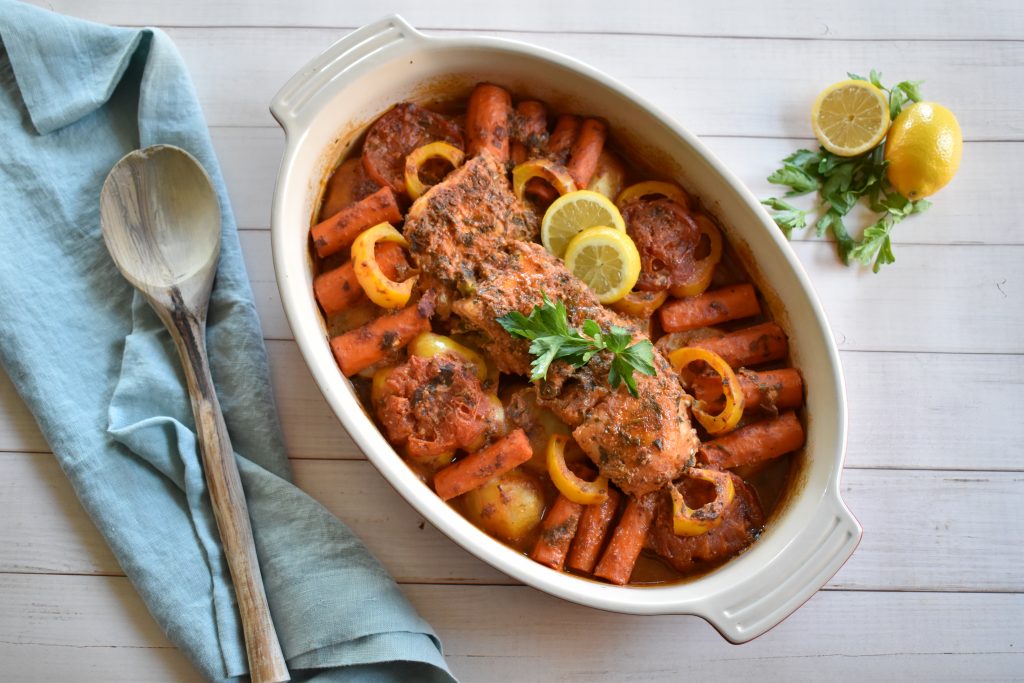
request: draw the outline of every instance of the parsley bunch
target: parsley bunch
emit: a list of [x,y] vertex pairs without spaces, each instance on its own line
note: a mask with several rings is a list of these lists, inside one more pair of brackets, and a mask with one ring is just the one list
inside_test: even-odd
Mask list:
[[[767,177],[769,182],[791,188],[784,196],[789,197],[817,192],[821,200],[816,211],[823,211],[814,223],[818,236],[832,234],[841,259],[847,265],[852,261],[868,265],[877,273],[881,265],[895,263],[890,236],[895,225],[909,215],[925,211],[932,204],[925,200],[911,201],[894,190],[886,179],[886,165],[883,141],[873,149],[855,157],[842,157],[829,152],[823,146],[817,151],[801,149],[783,159],[781,167]],[[869,78],[849,73],[851,79],[868,81],[888,94],[890,118],[894,120],[907,103],[921,101],[920,81],[904,81],[889,89],[882,85],[879,73],[872,69]],[[771,197],[761,203],[774,210],[773,218],[787,238],[791,238],[793,231],[807,227],[809,212],[798,208],[783,199]],[[868,206],[879,216],[875,223],[866,228],[859,240],[851,236],[842,220],[862,198],[866,198]]]
[[614,389],[624,382],[632,396],[638,396],[633,370],[652,376],[656,374],[653,362],[653,347],[649,340],[643,340],[631,345],[632,335],[628,330],[614,325],[605,333],[594,320],[584,320],[582,333],[569,325],[565,305],[560,301],[553,302],[542,292],[543,302],[535,307],[527,317],[516,310],[495,320],[513,336],[531,340],[530,352],[533,356],[531,381],[544,379],[552,361],[562,359],[577,368],[584,366],[600,351],[610,351],[613,357],[608,377],[609,385]]

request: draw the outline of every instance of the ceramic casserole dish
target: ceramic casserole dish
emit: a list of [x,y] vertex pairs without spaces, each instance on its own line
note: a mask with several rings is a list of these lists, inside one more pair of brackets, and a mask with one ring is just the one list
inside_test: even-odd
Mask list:
[[[326,400],[363,452],[393,487],[424,517],[466,550],[519,581],[559,597],[596,608],[634,614],[694,614],[707,620],[731,642],[746,642],[776,625],[817,591],[852,554],[862,530],[840,498],[839,483],[845,452],[847,409],[838,354],[822,309],[793,251],[748,190],[690,133],[612,79],[569,58],[519,42],[479,37],[439,38],[423,36],[396,15],[354,31],[308,64],[281,89],[270,108],[286,133],[287,142],[273,201],[272,234],[275,269],[284,309],[302,354]],[[700,198],[705,209],[716,216],[729,241],[764,294],[774,318],[789,334],[793,361],[803,372],[806,388],[807,440],[787,495],[772,514],[761,537],[743,553],[712,572],[686,582],[654,586],[614,586],[550,570],[487,535],[446,504],[412,472],[374,425],[335,363],[312,288],[314,273],[307,235],[327,177],[369,123],[396,102],[465,97],[479,81],[489,81],[542,100],[563,111],[582,111],[605,118],[619,143]]]

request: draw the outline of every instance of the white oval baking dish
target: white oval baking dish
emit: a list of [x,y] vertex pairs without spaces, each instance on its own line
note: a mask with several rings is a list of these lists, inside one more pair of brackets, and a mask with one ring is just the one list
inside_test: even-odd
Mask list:
[[[790,247],[753,196],[694,136],[611,78],[570,58],[519,42],[479,37],[439,38],[423,36],[396,15],[352,32],[304,67],[276,95],[270,109],[286,133],[287,143],[274,196],[272,218],[273,257],[283,306],[301,352],[325,398],[357,444],[390,484],[423,516],[468,551],[521,582],[581,605],[634,614],[694,614],[707,620],[731,642],[746,642],[778,624],[830,579],[853,552],[863,532],[840,498],[839,483],[845,452],[847,409],[838,353],[824,315],[806,275]],[[550,103],[555,109],[605,117],[617,139],[695,194],[716,217],[769,300],[775,319],[789,332],[794,363],[803,371],[807,389],[807,442],[796,481],[759,540],[745,552],[713,572],[686,583],[651,587],[622,587],[595,582],[548,569],[489,537],[444,503],[409,470],[364,412],[350,385],[337,369],[313,294],[307,231],[327,174],[366,125],[395,102],[428,98],[437,93],[464,97],[478,81],[490,81]]]

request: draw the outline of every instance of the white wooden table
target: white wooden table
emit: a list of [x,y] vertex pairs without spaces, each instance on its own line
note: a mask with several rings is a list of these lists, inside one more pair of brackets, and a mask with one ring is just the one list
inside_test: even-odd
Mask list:
[[[465,681],[814,679],[819,680],[996,680],[1024,678],[1024,418],[1024,225],[1024,5],[1008,0],[978,2],[865,0],[828,7],[823,2],[656,2],[563,4],[532,0],[508,4],[395,0],[391,5],[415,25],[438,35],[467,31],[527,40],[577,57],[624,81],[699,135],[760,197],[774,193],[764,179],[779,158],[811,141],[807,114],[816,91],[850,71],[881,70],[886,82],[923,78],[925,95],[955,110],[967,138],[961,171],[928,212],[897,227],[895,264],[877,275],[837,264],[832,246],[803,235],[794,245],[829,314],[849,384],[851,427],[843,494],[866,530],[862,544],[844,568],[794,616],[752,644],[732,647],[697,617],[625,617],[576,606],[519,585],[461,550],[417,516],[371,468],[330,413],[301,361],[279,305],[270,258],[269,204],[283,139],[266,109],[273,92],[301,65],[346,32],[388,11],[383,5],[301,0],[137,2],[125,0],[48,0],[45,7],[106,23],[161,26],[173,37],[192,71],[230,189],[270,354],[279,407],[298,483],[350,525],[402,584],[416,607],[440,631],[452,669]],[[192,681],[198,675],[153,622],[83,511],[7,377],[0,377],[0,673],[4,681]]]

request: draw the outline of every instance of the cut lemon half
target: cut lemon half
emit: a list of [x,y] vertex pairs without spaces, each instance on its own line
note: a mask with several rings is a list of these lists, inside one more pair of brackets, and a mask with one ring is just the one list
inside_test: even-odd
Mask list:
[[570,241],[579,233],[594,226],[609,226],[625,233],[626,227],[620,212],[613,202],[607,197],[597,192],[586,190],[579,190],[562,195],[549,206],[543,217],[541,227],[541,240],[544,247],[555,256],[562,257]]
[[585,282],[596,295],[600,303],[605,304],[620,300],[632,290],[641,272],[640,255],[631,238],[624,232],[608,226],[595,226],[584,230],[571,239],[565,251],[565,262],[570,271]]
[[812,127],[816,137],[827,150],[835,154],[846,157],[859,155],[877,146],[885,136],[890,124],[889,105],[884,93],[870,82],[850,79],[833,84],[821,91],[812,108]]

